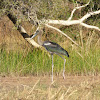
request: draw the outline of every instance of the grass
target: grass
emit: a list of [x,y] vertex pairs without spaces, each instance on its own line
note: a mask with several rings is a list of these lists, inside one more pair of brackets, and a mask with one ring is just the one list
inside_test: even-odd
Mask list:
[[[13,81],[13,77],[11,80],[7,79],[6,80],[5,82],[1,82],[0,87],[0,96],[1,100],[13,100],[11,99],[16,100],[14,99],[19,100],[99,100],[100,98],[100,83],[99,83],[100,81],[94,80],[96,81],[93,81],[93,77],[91,78],[92,80],[90,81],[86,80],[88,79],[83,79],[86,81],[82,81],[82,77],[81,80],[81,82],[78,80],[79,78],[75,81],[76,80],[72,79],[71,83],[68,84],[59,84],[59,79],[57,82],[46,84],[44,81],[42,84],[41,79],[35,80],[35,82],[32,79],[31,81],[35,83],[30,84],[26,84],[29,83],[31,82],[28,82],[27,78],[26,77],[27,82],[22,82],[23,79],[18,78],[14,78],[14,80],[16,83],[12,83]],[[71,84],[72,82],[76,82],[79,81],[79,83],[75,83],[75,84],[73,83],[73,85]],[[48,79],[45,80],[48,81]],[[17,79],[17,81],[15,80]],[[69,80],[68,81],[69,83]],[[18,82],[18,85],[17,83]]]
[[[5,51],[1,51],[0,54],[0,74],[9,75],[13,74],[16,75],[46,75],[44,74],[49,75],[51,74],[51,64],[52,64],[51,60],[51,56],[46,52],[39,49],[34,49],[33,51],[23,52],[16,52],[10,51],[9,53]],[[84,50],[82,51],[76,50],[78,49],[74,50],[73,51],[70,47],[68,50],[70,55],[70,57],[68,58],[64,56],[66,59],[66,74],[71,74],[76,75],[74,74],[80,75],[85,74],[83,75],[94,74],[98,74],[99,71],[100,73],[100,62],[99,64],[100,58],[100,50],[98,49],[90,49],[88,52]],[[60,75],[62,74],[63,66],[63,59],[56,55],[54,55],[54,72],[56,75]]]
[[[96,83],[86,81],[82,82],[79,84],[74,83],[72,86],[71,84],[73,79],[74,78],[70,77],[71,81],[65,80],[64,83],[69,82],[66,86],[66,83],[65,85],[61,84],[60,86],[58,83],[63,80],[58,80],[58,82],[54,82],[53,84],[48,85],[43,81],[42,85],[39,79],[35,84],[33,82],[30,86],[28,79],[24,84],[19,84],[21,80],[17,79],[18,80],[16,83],[15,78],[9,81],[14,81],[14,83],[10,84],[8,80],[3,81],[1,76],[15,75],[18,76],[29,76],[27,75],[34,76],[39,76],[43,75],[44,76],[48,75],[47,76],[51,75],[51,59],[50,55],[46,52],[39,49],[33,49],[33,51],[31,50],[27,52],[27,50],[22,51],[24,52],[11,51],[7,52],[6,50],[0,50],[0,99],[3,100],[55,100],[99,100],[100,98],[100,84],[98,84],[100,80]],[[86,29],[85,29],[75,25],[76,26],[65,27],[65,26],[60,29],[63,31],[75,41],[80,45],[82,45],[82,51],[80,48],[76,48],[73,44],[73,47],[69,47],[69,48],[66,46],[67,42],[64,46],[68,51],[70,55],[70,58],[65,57],[66,59],[66,76],[70,74],[70,75],[74,76],[75,75],[81,75],[79,76],[85,75],[92,76],[96,75],[100,73],[100,48],[94,48],[96,47],[95,43],[98,39],[97,45],[99,45],[99,35],[96,37],[97,33],[100,34],[96,31],[94,31],[94,35],[92,31],[85,32],[88,30]],[[70,9],[73,9],[73,5],[69,5],[71,7],[65,6],[69,4],[64,3],[63,4],[61,0],[50,2],[41,2],[40,4],[34,3],[34,5],[37,9],[37,14],[39,19],[45,18],[48,19],[68,19],[68,16],[69,18],[71,12]],[[6,43],[11,44],[20,43],[16,41],[17,39],[15,38],[18,34],[15,32],[12,34],[16,34],[12,40],[16,40],[11,42],[11,36],[12,32],[8,30],[12,30],[11,26],[4,24],[9,22],[8,21],[4,21],[3,25],[1,22],[2,33],[3,35],[5,34],[9,34],[9,38],[3,38],[5,44]],[[62,75],[63,65],[63,60],[59,57],[56,55],[54,55],[54,78],[56,74],[57,75],[60,76]],[[60,43],[66,42],[66,37],[62,36],[57,33],[50,33],[52,32],[48,33],[48,39],[49,39],[55,42]],[[25,24],[27,28],[25,28],[28,32],[29,34],[30,32],[30,26]],[[79,17],[79,12],[78,12],[74,15],[75,19]],[[100,25],[95,20],[96,25],[96,26]],[[92,21],[92,20],[87,23],[93,22],[94,20]],[[86,47],[83,47],[85,43]],[[8,47],[13,47],[13,45],[12,45]],[[32,79],[30,81],[35,82]],[[23,44],[22,41],[23,41],[22,39],[21,44]],[[83,79],[82,76],[81,79]],[[87,77],[86,80],[88,80]],[[82,33],[83,30],[83,35]],[[12,86],[15,85],[14,87]]]

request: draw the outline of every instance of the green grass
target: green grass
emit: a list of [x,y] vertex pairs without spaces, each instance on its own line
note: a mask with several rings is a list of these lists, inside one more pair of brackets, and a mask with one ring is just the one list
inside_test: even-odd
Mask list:
[[[23,52],[16,52],[10,51],[9,53],[5,51],[1,51],[0,54],[0,72],[1,76],[2,74],[13,75],[11,74],[20,75],[46,75],[44,74],[50,75],[51,73],[51,64],[52,64],[51,60],[51,56],[46,52],[39,49],[34,49],[33,51]],[[77,75],[84,74],[94,74],[100,72],[100,62],[99,64],[100,58],[100,50],[98,49],[93,49],[95,50],[90,49],[88,52],[84,50],[84,51],[73,50],[70,48],[68,49],[70,56],[69,58],[64,56],[66,59],[66,74],[79,74]],[[63,63],[64,63],[63,59],[56,55],[54,55],[54,73],[60,75],[62,74],[63,67]],[[77,53],[78,51],[80,54],[80,55]]]

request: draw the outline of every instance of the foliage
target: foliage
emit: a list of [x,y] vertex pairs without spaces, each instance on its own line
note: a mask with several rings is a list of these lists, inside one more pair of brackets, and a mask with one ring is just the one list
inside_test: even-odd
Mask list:
[[[13,13],[14,11],[16,15],[16,12],[18,16],[23,16],[23,17],[25,21],[26,16],[28,18],[29,15],[27,14],[29,13],[31,18],[34,18],[32,19],[37,20],[36,17],[37,15],[38,17],[38,19],[62,19],[66,20],[69,16],[72,9],[78,4],[79,6],[87,3],[89,1],[87,0],[83,0],[82,2],[78,0],[79,1],[75,0],[45,0],[47,1],[43,0],[39,1],[41,0],[0,0],[0,5],[1,11],[4,15],[6,12],[6,14],[12,11]],[[100,8],[100,5],[98,0],[91,0],[91,1],[90,5],[85,8],[83,9],[85,10],[82,10],[83,13],[87,11],[88,9],[90,12],[91,8],[92,10],[96,10]]]

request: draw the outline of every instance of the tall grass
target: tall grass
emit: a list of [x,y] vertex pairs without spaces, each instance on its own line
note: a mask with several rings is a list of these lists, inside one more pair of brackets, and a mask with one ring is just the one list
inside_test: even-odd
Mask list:
[[[4,51],[0,51],[0,74],[9,75],[41,75],[50,75],[51,73],[51,56],[46,52],[39,49],[34,49],[33,51],[31,50],[27,52],[18,52],[12,51],[8,52]],[[70,48],[68,49],[70,56],[68,59],[65,55],[64,57],[66,58],[66,74],[82,75],[83,74],[87,75],[90,74],[98,74],[99,71],[100,73],[100,50],[98,49],[90,49],[88,52],[84,50],[83,51],[77,50],[73,50]],[[61,75],[62,73],[63,67],[63,63],[64,63],[63,59],[56,55],[54,55],[54,73],[57,75]]]

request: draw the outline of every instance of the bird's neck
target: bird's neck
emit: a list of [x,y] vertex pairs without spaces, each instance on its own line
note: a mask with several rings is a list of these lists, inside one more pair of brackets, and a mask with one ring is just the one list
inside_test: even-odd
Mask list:
[[38,39],[38,41],[39,45],[43,45],[43,42],[41,38],[42,36],[42,34],[39,34]]

